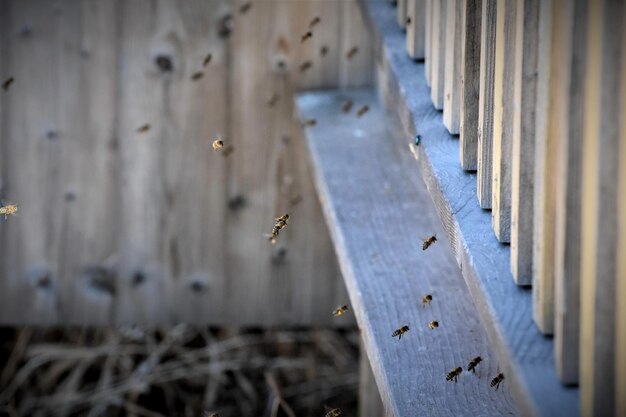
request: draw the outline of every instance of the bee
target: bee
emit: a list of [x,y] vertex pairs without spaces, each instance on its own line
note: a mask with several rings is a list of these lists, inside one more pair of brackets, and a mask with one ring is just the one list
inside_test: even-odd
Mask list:
[[211,62],[212,58],[212,54],[210,53],[208,54],[207,54],[203,61],[203,65],[201,66],[205,67]]
[[328,47],[325,45],[324,45],[320,47],[320,54],[321,56],[325,56],[328,52]]
[[433,330],[439,327],[439,322],[434,320],[428,323],[428,327],[432,330]]
[[234,147],[231,145],[227,145],[222,152],[222,154],[225,158],[229,156],[234,150]]
[[325,416],[326,417],[337,417],[341,415],[342,413],[341,409],[339,408],[333,408],[335,409],[331,409]]
[[4,215],[5,220],[9,217],[7,216],[14,215],[18,210],[18,205],[14,204],[7,204],[1,207],[0,208],[0,215]]
[[14,77],[10,77],[4,81],[2,85],[3,90],[6,91],[8,90],[11,85],[14,81]]
[[422,306],[424,307],[432,301],[432,295],[428,294],[422,297]]
[[288,214],[284,214],[284,215],[279,217],[275,219],[275,224],[270,235],[268,235],[268,240],[273,244],[275,244],[278,236],[281,230],[288,224],[289,216]]
[[500,373],[495,377],[493,378],[490,384],[491,387],[495,387],[495,390],[498,390],[500,384],[505,378],[503,374],[504,373]]
[[223,148],[224,144],[223,140],[218,136],[212,143],[213,150],[217,151],[218,150],[222,148]]
[[437,241],[436,235],[434,235],[424,239],[422,248],[423,250],[424,251]]
[[339,307],[332,312],[333,316],[338,317],[342,316],[348,309],[347,305],[342,305],[344,306]]
[[270,107],[274,107],[274,106],[278,101],[280,97],[278,94],[273,94],[269,100],[268,99],[267,105]]
[[446,381],[450,381],[454,380],[455,384],[457,381],[458,376],[462,373],[462,368],[460,367],[458,367],[456,368],[447,374]]
[[145,124],[136,129],[137,134],[138,133],[144,133],[149,131],[151,127],[150,124]]
[[343,104],[341,108],[343,113],[349,113],[353,106],[353,102],[350,100],[346,100]]
[[302,35],[301,39],[301,43],[303,43],[307,40],[311,38],[313,35],[311,31],[309,31]]
[[251,2],[245,2],[239,9],[239,13],[243,15],[244,14],[248,12],[252,5]]
[[309,61],[305,61],[305,62],[301,64],[299,68],[300,70],[300,72],[304,72],[311,68],[312,67],[312,63]]
[[321,20],[319,16],[315,16],[311,21],[309,25],[309,28],[312,29],[315,25],[319,24]]
[[308,119],[304,121],[303,120],[302,125],[305,127],[311,127],[315,126],[317,122],[316,119]]
[[364,105],[364,106],[360,108],[357,112],[357,117],[361,117],[370,110],[368,105]]
[[404,334],[410,330],[408,325],[405,325],[396,330],[392,333],[392,337],[394,337],[398,336],[398,340],[400,340],[403,334]]
[[354,46],[346,53],[346,58],[350,60],[352,58],[355,56],[359,49],[358,47]]
[[190,77],[192,81],[196,81],[201,79],[203,76],[203,72],[199,71],[194,73]]
[[472,359],[468,365],[467,370],[472,372],[475,373],[475,369],[477,365],[481,362],[482,362],[482,358],[479,356],[478,356],[473,359]]

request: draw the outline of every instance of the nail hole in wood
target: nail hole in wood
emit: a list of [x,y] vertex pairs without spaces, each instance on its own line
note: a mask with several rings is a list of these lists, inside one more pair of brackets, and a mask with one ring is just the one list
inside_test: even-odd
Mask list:
[[135,271],[132,276],[132,283],[135,287],[136,286],[143,284],[146,280],[146,278],[145,274],[141,271]]
[[115,277],[112,271],[105,267],[98,265],[85,268],[85,275],[89,285],[93,289],[99,292],[108,294],[110,296],[114,296],[116,293],[116,286]]
[[155,57],[155,62],[160,71],[165,72],[169,72],[173,71],[173,65],[171,57],[166,55],[159,55]]
[[242,195],[238,194],[233,196],[229,199],[228,204],[229,209],[233,211],[237,211],[245,207],[247,203],[246,198]]

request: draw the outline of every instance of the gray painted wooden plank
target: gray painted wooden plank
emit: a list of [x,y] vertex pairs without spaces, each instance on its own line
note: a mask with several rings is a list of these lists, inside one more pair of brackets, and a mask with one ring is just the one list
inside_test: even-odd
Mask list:
[[408,141],[418,130],[422,136],[421,144],[415,149],[418,166],[444,225],[474,302],[477,306],[492,345],[495,349],[522,415],[562,416],[579,416],[578,389],[561,386],[556,375],[552,341],[544,337],[533,323],[531,291],[514,285],[510,272],[508,247],[502,245],[494,238],[490,224],[490,215],[474,203],[477,186],[476,175],[465,172],[460,168],[456,154],[459,150],[459,142],[451,137],[442,125],[441,116],[433,109],[423,77],[423,65],[414,63],[403,54],[404,41],[395,27],[393,13],[386,12],[376,0],[362,1],[363,11],[372,28],[375,40],[377,61],[385,61],[390,86],[396,85],[394,107],[403,125]]
[[460,126],[460,156],[462,169],[473,171],[477,169],[478,133],[478,121],[480,74],[480,45],[482,0],[463,0],[463,5],[461,62],[461,103]]
[[[318,124],[306,131],[314,178],[367,353],[387,411],[394,416],[447,416],[506,415],[517,412],[508,393],[508,383],[501,392],[490,389],[488,382],[498,370],[498,363],[490,352],[489,344],[425,186],[420,178],[411,174],[414,165],[397,121],[391,120],[377,102],[373,90],[333,91],[304,93],[296,100],[301,119],[315,118]],[[485,360],[477,375],[463,375],[457,384],[446,381],[446,373],[457,366],[464,366],[476,355],[484,356]],[[355,102],[369,105],[369,111],[362,119],[336,111],[348,97]],[[421,251],[422,237],[435,233],[442,239],[426,251]],[[392,339],[391,333],[405,323],[411,330],[400,340]],[[421,306],[421,297],[427,293],[433,294],[433,301],[426,309]],[[427,323],[434,319],[441,323],[437,330],[428,330]],[[415,74],[422,79],[423,70]]]
[[515,70],[514,83],[514,102],[518,104],[514,112],[511,172],[512,189],[511,204],[511,269],[515,282],[519,285],[530,285],[532,281],[534,176],[536,95],[538,33],[539,5],[537,0],[516,0],[517,6]]
[[[621,108],[620,145],[620,167],[618,196],[619,200],[618,212],[620,217],[619,222],[618,253],[626,254],[626,31],[623,31],[622,52]],[[616,318],[616,337],[617,341],[616,348],[617,355],[616,360],[616,393],[626,393],[626,302],[617,303]],[[617,300],[626,300],[626,257],[621,255],[618,259],[617,282]],[[626,415],[626,395],[617,395],[616,415]],[[624,17],[626,26],[626,14]]]
[[426,0],[408,0],[407,13],[407,50],[410,57],[414,59],[424,59],[425,55],[425,6]]
[[432,6],[431,39],[431,48],[430,52],[432,57],[430,73],[431,81],[431,99],[436,109],[443,110],[445,71],[445,53],[446,7],[447,5],[445,0],[432,0]]
[[559,0],[559,12],[555,17],[564,21],[557,25],[564,31],[563,54],[563,65],[562,83],[567,98],[563,109],[558,153],[557,172],[555,258],[555,354],[557,371],[562,382],[570,384],[578,382],[579,361],[580,311],[580,292],[581,218],[582,144],[583,121],[584,109],[583,95],[585,73],[587,4],[585,0],[570,1],[566,0]]
[[359,368],[359,416],[366,417],[386,417],[384,408],[376,382],[362,340],[360,345]]
[[497,0],[482,0],[481,22],[479,99],[478,133],[477,174],[477,195],[481,208],[491,208],[492,200],[492,158],[493,110],[494,77],[495,59],[495,44]]
[[462,34],[463,28],[462,24],[463,4],[463,0],[445,0],[447,12],[446,15],[445,65],[444,72],[444,97],[443,116],[444,124],[451,134],[460,134],[460,129],[461,84],[461,64]]
[[623,396],[625,392],[616,392],[616,344],[615,333],[617,304],[625,302],[616,298],[617,260],[625,255],[617,253],[618,207],[617,183],[619,170],[620,114],[620,91],[623,78],[619,70],[624,60],[622,46],[626,8],[623,1],[616,0],[592,1],[588,11],[587,71],[586,76],[583,145],[583,178],[581,272],[581,335],[580,358],[581,408],[583,416],[615,416],[617,396]]
[[432,63],[432,56],[431,52],[432,48],[432,13],[433,9],[432,4],[433,0],[425,0],[425,63],[425,77],[427,85],[430,86],[430,70]]

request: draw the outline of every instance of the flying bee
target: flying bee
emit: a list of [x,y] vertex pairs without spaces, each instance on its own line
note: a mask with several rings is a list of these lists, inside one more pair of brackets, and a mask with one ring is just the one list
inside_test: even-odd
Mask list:
[[368,105],[363,105],[357,112],[357,117],[361,117],[370,110]]
[[392,333],[392,337],[394,337],[398,336],[399,341],[400,340],[403,334],[404,334],[410,330],[408,325],[405,325],[396,330]]
[[472,359],[468,365],[467,370],[472,372],[475,373],[475,369],[477,365],[481,362],[482,362],[482,358],[479,356],[478,356],[473,359]]
[[428,327],[432,330],[433,330],[439,327],[439,322],[434,320],[428,323]]
[[434,235],[424,239],[422,248],[423,250],[424,251],[437,241],[436,235]]
[[279,95],[275,93],[271,97],[268,101],[267,104],[270,108],[275,106],[275,105],[278,101],[280,97]]
[[328,413],[324,416],[327,417],[337,417],[341,415],[342,413],[341,409],[339,408],[335,408],[328,411]]
[[351,59],[355,56],[359,49],[358,47],[354,46],[346,53],[346,57],[349,61]]
[[350,100],[346,100],[342,105],[341,109],[343,113],[349,113],[353,106],[353,102]]
[[136,129],[137,134],[138,133],[144,133],[149,131],[151,127],[150,124],[145,124]]
[[315,16],[311,21],[309,25],[309,28],[312,29],[315,25],[319,24],[321,20],[319,16]]
[[212,58],[212,54],[210,53],[208,54],[207,54],[203,61],[203,65],[201,66],[205,67],[211,62]]
[[248,12],[252,5],[251,2],[245,2],[239,9],[239,13],[243,15],[244,14]]
[[312,63],[309,61],[305,61],[305,62],[301,64],[299,68],[300,70],[300,72],[304,72],[311,68],[312,67]]
[[4,215],[5,220],[9,217],[7,216],[14,215],[18,210],[18,205],[14,204],[7,204],[1,207],[0,208],[0,215]]
[[321,46],[320,50],[320,54],[321,56],[325,56],[328,52],[328,47],[326,45],[322,45],[324,46]]
[[424,307],[432,301],[432,295],[428,294],[422,297],[422,306]]
[[9,77],[3,82],[2,87],[4,91],[7,91],[11,85],[14,81],[14,77]]
[[222,148],[223,148],[224,144],[223,140],[218,136],[217,137],[212,143],[213,150],[217,151],[218,150]]
[[316,119],[308,119],[304,121],[303,120],[302,125],[305,127],[311,127],[315,126],[317,122]]
[[200,80],[203,76],[204,75],[203,72],[199,71],[194,73],[191,75],[191,80],[194,81]]
[[462,373],[462,368],[460,367],[458,367],[456,368],[447,374],[446,381],[450,381],[454,380],[455,384],[457,381],[458,376]]
[[302,35],[301,39],[301,43],[303,43],[307,40],[311,38],[313,35],[311,31],[309,31]]
[[278,236],[281,230],[288,224],[289,216],[288,214],[284,214],[284,215],[279,217],[275,219],[275,224],[270,235],[268,235],[268,240],[273,244],[275,244]]
[[347,305],[342,305],[344,306],[339,307],[332,312],[333,316],[338,317],[342,316],[348,309]]
[[495,387],[495,390],[498,390],[500,384],[505,378],[503,374],[504,373],[500,373],[495,377],[493,378],[490,384],[491,387]]

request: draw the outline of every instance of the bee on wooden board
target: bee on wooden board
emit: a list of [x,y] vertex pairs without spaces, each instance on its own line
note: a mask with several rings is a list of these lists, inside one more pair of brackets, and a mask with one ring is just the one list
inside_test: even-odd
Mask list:
[[299,68],[300,70],[300,72],[304,72],[311,68],[312,67],[312,63],[309,61],[305,61],[305,62],[301,64]]
[[410,330],[408,325],[405,325],[396,330],[392,333],[392,337],[398,337],[398,340],[400,340],[403,334],[407,333]]
[[144,124],[136,129],[136,132],[139,133],[145,133],[149,131],[151,127],[150,124]]
[[268,100],[267,104],[270,108],[275,106],[275,105],[278,101],[280,97],[278,94],[273,94],[269,100]]
[[422,297],[422,307],[424,307],[429,304],[432,300],[432,295],[428,294]]
[[208,54],[207,54],[203,61],[203,62],[202,66],[205,67],[211,62],[212,58],[212,54],[210,53]]
[[475,373],[475,369],[477,365],[481,362],[482,362],[482,358],[480,356],[476,356],[478,357],[473,358],[468,365],[467,370],[472,372]]
[[342,105],[341,109],[343,113],[349,113],[353,106],[353,102],[350,100],[346,100]]
[[503,374],[504,373],[500,373],[495,377],[493,378],[490,384],[490,387],[495,387],[495,390],[498,390],[500,384],[505,378]]
[[301,39],[301,43],[303,43],[307,40],[311,38],[313,35],[311,31],[309,31],[302,35]]
[[252,5],[251,2],[245,2],[239,9],[239,13],[243,15],[244,14],[248,12]]
[[223,148],[224,144],[224,143],[222,139],[218,134],[216,138],[212,143],[212,147],[214,151],[217,151]]
[[363,105],[357,112],[357,117],[361,117],[370,110],[368,105]]
[[275,244],[278,236],[281,230],[288,224],[289,216],[288,214],[284,214],[284,215],[279,217],[275,219],[275,224],[270,235],[268,235],[268,239],[270,243]]
[[338,317],[343,316],[341,315],[345,314],[348,309],[347,305],[342,305],[344,306],[339,307],[332,312],[333,316]]
[[311,29],[315,26],[320,23],[321,19],[319,16],[315,16],[311,21],[309,25],[310,30]]
[[432,330],[433,330],[439,327],[439,325],[438,321],[434,320],[428,323],[428,327]]
[[437,241],[436,235],[434,235],[424,239],[422,249],[424,251]]
[[332,409],[326,413],[325,417],[337,417],[341,415],[342,413],[341,409],[339,408],[335,408],[333,409]]
[[354,46],[346,53],[346,57],[349,61],[351,59],[355,56],[359,49],[358,47]]
[[14,204],[7,204],[0,207],[0,215],[4,215],[5,221],[10,215],[14,215],[18,210],[18,205]]
[[315,126],[317,122],[316,119],[307,119],[302,122],[302,125],[305,127],[311,127]]
[[7,91],[11,85],[12,85],[15,80],[14,77],[9,77],[3,82],[2,87],[4,91]]
[[203,78],[203,72],[199,71],[194,73],[190,77],[192,81],[197,81]]
[[447,374],[446,381],[450,381],[454,380],[455,384],[457,381],[458,376],[462,373],[462,368],[460,367],[458,367],[456,368]]

